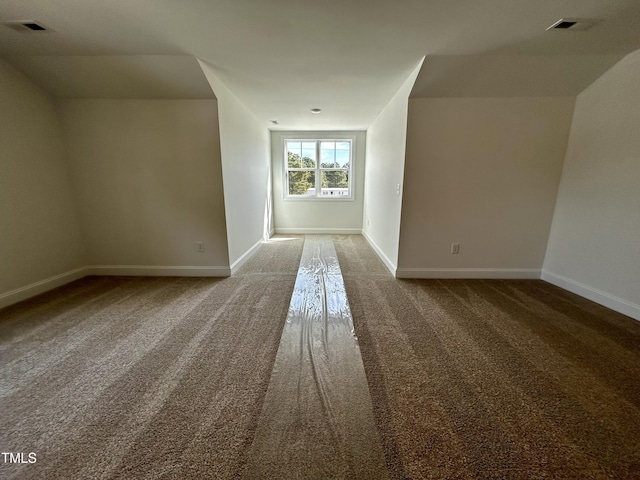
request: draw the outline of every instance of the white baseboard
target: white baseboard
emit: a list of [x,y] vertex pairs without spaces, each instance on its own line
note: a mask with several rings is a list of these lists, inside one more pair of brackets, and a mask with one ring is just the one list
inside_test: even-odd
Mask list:
[[366,232],[363,229],[362,234],[367,241],[378,256],[389,270],[394,277],[397,276],[397,267],[384,253]]
[[147,266],[125,265],[93,265],[79,268],[0,294],[0,308],[14,304],[89,275],[110,276],[174,276],[197,277],[227,277],[231,275],[230,267],[179,266]]
[[361,234],[362,230],[359,228],[276,228],[275,231],[276,234],[318,234],[322,235],[341,234]]
[[87,275],[85,266],[74,270],[57,275],[4,293],[0,294],[0,308],[2,308],[40,294],[73,281],[81,278]]
[[434,279],[540,279],[541,269],[506,269],[484,268],[397,268],[397,278]]
[[220,266],[150,266],[128,265],[94,265],[87,267],[87,275],[112,276],[173,276],[196,277],[227,277],[231,275],[230,267]]
[[543,269],[541,279],[552,284],[616,311],[640,321],[640,305],[628,301],[600,290],[568,278]]
[[260,240],[233,263],[230,267],[230,271],[231,275],[235,274],[240,267],[250,258],[254,255],[263,243],[264,241]]

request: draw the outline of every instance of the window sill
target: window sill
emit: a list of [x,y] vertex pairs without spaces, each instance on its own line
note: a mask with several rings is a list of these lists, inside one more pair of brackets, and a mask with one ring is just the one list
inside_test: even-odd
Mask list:
[[330,202],[328,203],[335,202],[352,202],[356,199],[352,197],[334,198],[329,198],[307,197],[295,197],[287,196],[282,199],[286,202]]

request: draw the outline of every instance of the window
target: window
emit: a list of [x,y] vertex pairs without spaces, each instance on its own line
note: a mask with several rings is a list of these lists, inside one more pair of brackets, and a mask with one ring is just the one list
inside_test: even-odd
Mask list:
[[286,195],[287,198],[329,199],[352,199],[352,139],[320,139],[314,140],[284,139]]

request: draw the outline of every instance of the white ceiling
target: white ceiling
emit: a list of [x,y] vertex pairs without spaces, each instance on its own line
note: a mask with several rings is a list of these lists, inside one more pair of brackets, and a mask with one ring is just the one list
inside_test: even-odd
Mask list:
[[[212,98],[195,58],[203,59],[226,85],[270,128],[272,118],[280,122],[279,128],[304,129],[364,129],[369,125],[425,54],[427,55],[412,95],[424,97],[445,96],[508,96],[575,95],[624,55],[640,48],[640,0],[393,0],[118,0],[1,0],[0,21],[37,20],[54,31],[23,34],[0,24],[0,53],[57,97],[134,98]],[[588,31],[546,31],[547,27],[562,17],[591,18],[603,20]],[[310,115],[310,108],[323,108],[322,115]]]

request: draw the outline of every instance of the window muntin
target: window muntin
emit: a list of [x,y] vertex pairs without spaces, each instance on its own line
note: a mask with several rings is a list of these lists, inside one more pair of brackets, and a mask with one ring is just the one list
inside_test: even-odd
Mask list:
[[286,198],[342,199],[352,199],[352,167],[353,149],[351,140],[337,139],[325,139],[309,140],[285,139],[285,162]]

